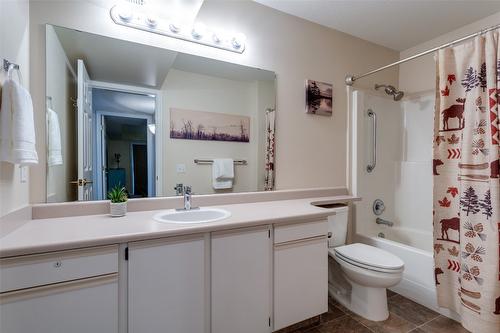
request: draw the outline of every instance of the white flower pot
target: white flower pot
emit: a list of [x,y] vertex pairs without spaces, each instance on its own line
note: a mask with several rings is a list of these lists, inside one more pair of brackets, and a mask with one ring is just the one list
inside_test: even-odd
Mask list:
[[126,215],[127,209],[127,202],[124,202],[120,203],[110,203],[110,213],[112,217],[121,217]]

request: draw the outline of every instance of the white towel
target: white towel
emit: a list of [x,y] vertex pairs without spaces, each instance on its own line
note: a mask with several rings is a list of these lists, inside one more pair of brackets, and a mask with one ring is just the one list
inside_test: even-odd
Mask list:
[[212,166],[212,183],[214,189],[228,189],[232,188],[233,184],[234,176],[234,163],[233,159],[214,159]]
[[57,113],[53,110],[47,107],[47,127],[48,151],[47,162],[48,166],[62,165],[63,163],[61,144],[61,136],[59,120]]
[[11,79],[7,79],[3,84],[2,93],[2,101],[0,113],[0,161],[5,161],[14,164],[25,165],[38,164],[38,158],[35,146],[35,132],[32,101],[29,92],[15,81]]

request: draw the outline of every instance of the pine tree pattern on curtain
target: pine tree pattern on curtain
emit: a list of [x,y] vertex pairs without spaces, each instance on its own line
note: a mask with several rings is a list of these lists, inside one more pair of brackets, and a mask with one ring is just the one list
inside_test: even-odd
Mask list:
[[274,167],[275,161],[275,111],[272,109],[268,109],[266,112],[266,124],[265,161],[265,172],[264,191],[271,191],[274,189],[275,181]]
[[496,30],[459,46],[438,51],[433,173],[434,171],[434,240],[435,278],[439,305],[461,314],[462,326],[475,333],[500,333],[500,256],[499,229],[500,225],[498,105],[500,101],[500,61],[499,34]]

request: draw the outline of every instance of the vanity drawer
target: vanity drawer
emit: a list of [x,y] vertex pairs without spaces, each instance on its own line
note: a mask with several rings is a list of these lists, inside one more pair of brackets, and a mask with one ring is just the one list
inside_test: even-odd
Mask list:
[[283,225],[279,225],[274,228],[274,244],[284,243],[286,242],[310,238],[327,235],[328,231],[328,222],[326,219],[317,221],[304,223],[296,223]]
[[0,259],[0,293],[4,292],[67,281],[118,272],[118,245],[107,246],[74,250],[31,255]]

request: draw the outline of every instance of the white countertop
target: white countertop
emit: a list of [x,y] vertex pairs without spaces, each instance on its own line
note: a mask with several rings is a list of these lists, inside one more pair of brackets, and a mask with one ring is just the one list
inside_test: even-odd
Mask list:
[[321,219],[334,214],[333,209],[322,208],[311,205],[311,202],[349,202],[358,198],[343,196],[322,197],[225,205],[215,206],[231,212],[231,216],[226,219],[214,222],[190,224],[161,223],[152,219],[160,210],[135,212],[129,212],[126,216],[118,218],[112,218],[108,215],[96,215],[30,220],[16,228],[3,233],[0,228],[0,257],[6,257],[110,244],[188,234],[267,224],[275,224],[305,220]]

